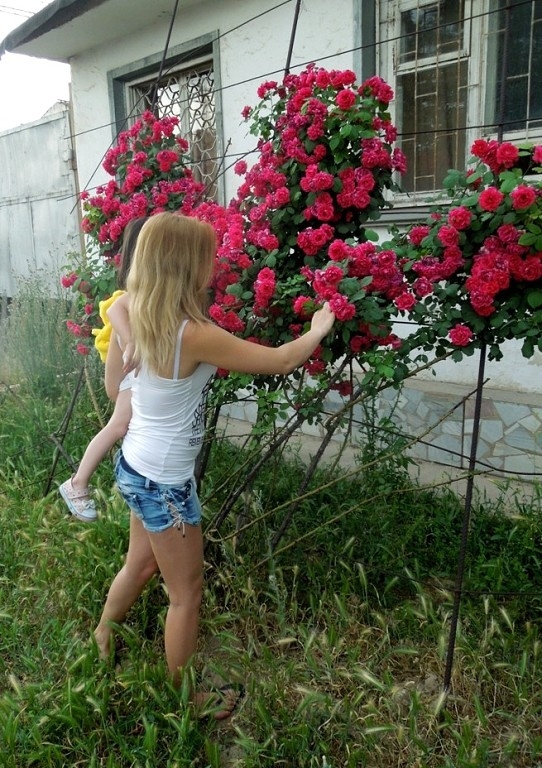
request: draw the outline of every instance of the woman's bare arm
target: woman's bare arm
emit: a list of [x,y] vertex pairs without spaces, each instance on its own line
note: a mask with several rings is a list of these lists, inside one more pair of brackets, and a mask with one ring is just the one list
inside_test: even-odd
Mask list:
[[[240,339],[210,323],[204,324],[189,324],[183,338],[183,350],[191,362],[185,360],[189,368],[200,362],[206,362],[226,370],[263,375],[288,374],[305,362],[331,329],[335,320],[335,316],[326,303],[312,318],[310,330],[300,337],[275,348],[268,347]],[[183,375],[183,364],[181,364],[181,375]]]
[[129,317],[129,297],[126,292],[116,300],[108,309],[106,313],[114,331],[118,338],[122,352],[123,368],[123,372],[126,373],[133,369],[135,365],[133,358],[134,352],[134,346]]

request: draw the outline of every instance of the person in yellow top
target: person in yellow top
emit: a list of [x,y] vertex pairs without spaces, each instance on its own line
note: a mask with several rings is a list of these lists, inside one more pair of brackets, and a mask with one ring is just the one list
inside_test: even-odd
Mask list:
[[[115,402],[114,410],[107,424],[90,442],[83,456],[75,474],[59,486],[59,492],[72,515],[85,522],[94,522],[97,518],[97,511],[89,486],[91,477],[99,464],[116,443],[125,436],[131,417],[131,391],[133,376],[132,372],[121,375],[128,367],[123,365],[123,352],[125,361],[131,357],[130,325],[123,321],[124,313],[118,313],[118,325],[119,333],[112,338],[112,327],[109,314],[117,301],[125,292],[126,281],[138,235],[148,217],[140,217],[129,222],[124,231],[120,266],[117,278],[118,289],[107,299],[100,302],[100,314],[103,324],[102,328],[94,330],[96,348],[105,367],[105,389],[110,399]],[[107,355],[111,343],[118,344],[121,352],[115,355]]]
[[[102,361],[105,365],[112,331],[112,326],[107,313],[110,308],[117,298],[124,294],[126,290],[118,289],[107,299],[100,301],[99,306],[99,314],[103,324],[101,328],[96,328],[92,329],[92,333],[95,337],[94,341],[95,347],[99,354]],[[131,226],[128,223],[127,227]]]

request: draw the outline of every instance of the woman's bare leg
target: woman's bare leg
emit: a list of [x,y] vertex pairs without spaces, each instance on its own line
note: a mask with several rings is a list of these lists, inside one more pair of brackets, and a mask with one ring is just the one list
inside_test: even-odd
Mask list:
[[123,621],[126,615],[154,574],[159,570],[149,539],[149,535],[138,518],[131,512],[129,546],[124,565],[116,575],[110,587],[100,620],[94,632],[101,658],[108,658],[111,645],[112,631],[111,622],[119,623]]
[[200,526],[193,526],[186,524],[183,531],[172,527],[163,532],[150,534],[150,540],[157,563],[168,591],[169,605],[166,619],[164,640],[167,665],[175,685],[179,685],[182,671],[195,653],[196,649],[199,625],[199,617],[203,585],[203,540]]
[[[203,538],[200,526],[184,525],[184,532],[173,527],[161,533],[150,534],[151,544],[169,595],[169,605],[166,619],[164,640],[166,660],[174,685],[180,686],[183,671],[196,653],[203,582]],[[218,720],[227,718],[236,706],[241,693],[232,687],[227,687],[218,697],[216,693],[202,692],[194,693],[193,700],[198,708],[212,705],[213,716]]]

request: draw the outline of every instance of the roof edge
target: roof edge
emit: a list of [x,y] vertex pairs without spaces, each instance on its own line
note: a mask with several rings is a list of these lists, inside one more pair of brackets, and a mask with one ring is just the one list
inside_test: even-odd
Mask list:
[[8,52],[17,53],[17,48],[48,33],[53,30],[63,26],[78,17],[108,1],[106,0],[55,0],[38,12],[7,35],[0,43],[0,58]]

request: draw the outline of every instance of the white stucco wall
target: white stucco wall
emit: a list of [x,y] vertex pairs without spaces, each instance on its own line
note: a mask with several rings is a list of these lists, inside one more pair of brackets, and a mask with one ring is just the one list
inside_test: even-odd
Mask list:
[[[255,138],[249,135],[241,116],[242,107],[257,103],[256,89],[266,79],[281,79],[287,58],[295,4],[289,3],[261,16],[271,5],[265,0],[209,0],[180,11],[171,36],[169,49],[215,31],[220,35],[220,73],[222,92],[223,145],[231,156],[249,151],[255,146]],[[107,73],[143,58],[161,53],[167,36],[168,23],[166,19],[127,38],[120,37],[112,44],[101,46],[71,61],[73,105],[81,188],[94,187],[109,178],[98,165],[113,140],[111,106],[107,83]],[[312,61],[334,68],[353,67],[354,32],[352,22],[352,0],[341,0],[341,13],[334,15],[330,25],[328,0],[312,0],[304,3],[298,22],[290,70]],[[226,177],[226,200],[230,199],[236,191],[239,181],[232,171]]]
[[[500,346],[504,356],[500,361],[486,361],[484,378],[487,382],[487,386],[495,389],[513,392],[542,394],[542,354],[536,351],[532,358],[528,360],[521,355],[521,342],[509,341]],[[420,378],[442,383],[447,382],[469,386],[475,383],[477,379],[480,356],[476,351],[472,358],[465,359],[458,363],[448,360],[440,362],[433,368],[435,375],[427,372],[419,374]]]

